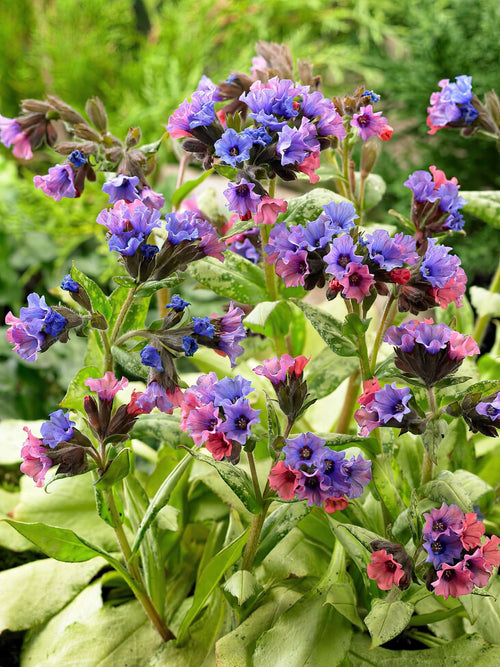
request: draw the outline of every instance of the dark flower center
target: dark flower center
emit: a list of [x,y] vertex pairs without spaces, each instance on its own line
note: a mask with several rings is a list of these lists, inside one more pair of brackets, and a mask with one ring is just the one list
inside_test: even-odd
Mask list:
[[334,467],[334,461],[329,459],[325,459],[327,460],[324,460],[324,469],[325,473],[329,473],[329,472],[333,471]]
[[247,184],[239,184],[235,189],[237,195],[241,197],[248,197],[250,192]]
[[308,460],[311,458],[312,454],[312,449],[306,445],[299,450],[299,454],[301,458],[301,459]]
[[443,521],[439,520],[438,520],[434,522],[432,526],[432,530],[435,532],[442,532],[447,529]]
[[393,408],[394,412],[403,412],[405,409],[405,407],[401,401],[399,401],[399,402],[395,404]]
[[231,156],[236,156],[240,154],[239,150],[237,146],[233,146],[228,151]]
[[393,572],[397,569],[397,565],[395,562],[391,561],[386,561],[386,569],[391,572]]
[[208,426],[209,427],[208,430],[214,430],[217,425],[217,419],[214,418],[209,421]]
[[315,477],[308,477],[305,482],[305,486],[311,489],[316,489],[319,485],[319,480],[318,478],[314,476]]
[[431,549],[434,554],[440,554],[444,551],[445,547],[445,545],[438,540],[437,540],[431,543]]
[[359,285],[362,279],[360,275],[356,273],[350,276],[349,277],[349,283],[351,286],[355,286]]
[[496,410],[494,406],[492,405],[488,405],[488,406],[486,409],[486,413],[491,416],[493,416],[496,414]]
[[248,418],[243,415],[242,415],[235,420],[235,427],[241,430],[245,430],[247,427],[249,420]]
[[369,125],[369,117],[366,115],[360,115],[362,116],[358,117],[357,121],[360,126],[365,127]]
[[446,569],[443,573],[442,578],[443,578],[449,581],[455,578],[456,574],[455,570],[451,569]]
[[350,256],[345,254],[341,254],[338,259],[337,262],[340,266],[345,268],[350,261]]
[[305,274],[307,270],[307,266],[305,262],[303,261],[299,263],[297,269],[299,274]]

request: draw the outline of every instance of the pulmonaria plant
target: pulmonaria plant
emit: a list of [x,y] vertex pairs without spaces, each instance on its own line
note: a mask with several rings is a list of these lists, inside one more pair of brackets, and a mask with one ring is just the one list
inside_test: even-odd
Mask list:
[[[490,378],[450,392],[450,386],[471,380],[455,375],[460,366],[472,368],[482,342],[451,322],[465,300],[467,277],[446,239],[465,228],[459,184],[434,166],[413,172],[403,184],[413,192],[407,215],[395,213],[395,229],[368,222],[365,195],[376,160],[394,131],[377,107],[381,98],[364,86],[347,95],[328,99],[307,62],[296,68],[287,48],[261,43],[249,73],[234,72],[218,86],[206,77],[168,119],[167,129],[182,155],[178,186],[170,205],[148,182],[160,143],[141,145],[141,130],[132,127],[122,140],[111,134],[103,104],[94,97],[86,105],[88,120],[56,97],[23,101],[19,118],[0,118],[0,140],[25,160],[44,142],[65,159],[34,179],[34,186],[56,201],[82,196],[85,185],[107,174],[101,189],[109,200],[95,220],[120,268],[110,295],[75,267],[63,278],[59,292],[72,307],[52,305],[33,292],[17,317],[9,311],[7,338],[23,361],[33,362],[56,341],[67,343],[70,332],[90,338],[86,359],[60,405],[41,426],[39,437],[26,427],[21,469],[39,488],[60,478],[87,474],[99,517],[114,529],[121,558],[53,526],[44,527],[57,557],[77,560],[97,554],[106,558],[128,585],[164,641],[176,640],[174,651],[199,649],[199,640],[188,641],[193,621],[206,637],[218,637],[217,660],[225,667],[224,630],[256,619],[266,604],[282,622],[297,613],[297,642],[311,647],[311,628],[299,614],[334,621],[331,634],[350,643],[350,623],[367,628],[379,645],[401,632],[403,610],[411,627],[428,624],[413,600],[431,591],[439,598],[458,598],[490,585],[493,569],[500,564],[494,514],[484,524],[472,510],[477,501],[485,513],[495,492],[472,471],[474,440],[466,442],[464,422],[472,433],[495,437],[500,426],[500,385]],[[498,136],[493,95],[484,107],[472,93],[470,77],[441,82],[430,109],[431,129],[451,127]],[[220,212],[189,195],[201,179],[183,184],[184,168],[190,160],[222,178]],[[319,188],[295,198],[275,196],[277,180],[317,183],[327,165],[336,191]],[[198,311],[194,281],[227,299],[225,307]],[[275,656],[272,631],[245,642],[245,661],[251,663],[256,651]],[[42,549],[34,528],[8,520]],[[217,480],[199,473],[200,465],[218,471]],[[438,620],[457,613],[448,605],[438,612]],[[390,594],[372,603],[377,588]],[[56,546],[69,543],[79,549],[73,553]],[[320,664],[324,653],[311,655],[310,662]],[[136,465],[134,450],[147,461]],[[173,512],[160,513],[170,500]],[[408,311],[422,319],[404,319]]]

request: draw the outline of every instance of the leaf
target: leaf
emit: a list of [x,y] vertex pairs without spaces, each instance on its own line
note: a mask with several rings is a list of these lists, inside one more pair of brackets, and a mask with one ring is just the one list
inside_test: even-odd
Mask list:
[[293,301],[303,312],[314,328],[333,351],[337,354],[344,357],[356,356],[357,352],[356,347],[349,341],[344,338],[342,331],[342,323],[337,320],[331,315],[325,311],[310,304],[294,299]]
[[136,667],[146,667],[152,655],[163,643],[161,638],[137,601],[132,601],[117,607],[105,605],[85,620],[69,625],[59,637],[43,662],[38,663],[37,667],[50,667],[54,665],[80,665],[90,667],[97,665],[128,665]]
[[321,598],[313,597],[300,600],[289,610],[284,613],[271,628],[261,636],[257,642],[252,664],[256,667],[299,667],[327,665],[331,667],[342,664],[351,643],[352,625],[330,605],[325,605]]
[[[92,555],[88,563],[78,563],[58,562],[51,559],[42,559],[0,572],[0,632],[4,630],[17,631],[27,629],[45,622],[73,599],[105,565],[105,561]],[[47,594],[34,594],[42,585]]]
[[372,648],[377,647],[393,638],[397,636],[406,628],[413,613],[414,605],[400,600],[389,601],[378,599],[374,599],[369,613],[364,620],[372,638]]
[[132,555],[137,552],[141,544],[147,530],[161,509],[167,504],[174,489],[191,462],[188,456],[185,456],[172,471],[162,484],[151,501],[141,522],[134,540],[132,547]]
[[485,394],[492,394],[496,392],[500,391],[500,380],[495,379],[493,380],[485,380],[475,383],[471,385],[465,390],[456,394],[455,395],[455,400],[460,400],[466,396],[470,394],[478,393]]
[[224,586],[224,590],[236,599],[238,605],[240,606],[256,595],[261,589],[260,585],[253,574],[247,570],[238,570],[227,580]]
[[238,169],[235,168],[228,165],[216,164],[214,166],[214,170],[219,174],[225,178],[229,180],[233,181],[238,173]]
[[176,288],[182,281],[182,279],[176,276],[170,276],[161,280],[150,280],[140,285],[136,293],[136,297],[147,297],[151,296],[161,289],[167,288],[172,289]]
[[22,462],[21,453],[21,449],[27,438],[27,434],[23,429],[25,425],[36,435],[39,431],[41,424],[44,423],[42,420],[28,421],[14,419],[0,420],[0,465],[5,466],[17,466]]
[[111,462],[104,473],[94,484],[95,487],[101,490],[111,488],[126,477],[130,472],[133,461],[132,451],[128,448],[123,448]]
[[108,320],[112,313],[112,309],[108,298],[97,284],[73,265],[71,272],[71,277],[80,285],[84,288],[88,295],[94,312],[99,312]]
[[177,644],[181,645],[186,636],[187,631],[191,623],[207,601],[209,597],[226,571],[238,560],[245,545],[248,539],[248,529],[218,553],[209,561],[201,573],[197,581],[192,604],[183,619],[177,637]]
[[186,182],[173,193],[171,201],[174,208],[177,208],[192,191],[205,180],[214,173],[214,169],[209,169],[204,172],[196,179],[191,180]]
[[487,512],[492,506],[495,501],[495,492],[492,486],[491,486],[480,477],[466,470],[459,469],[453,472],[454,479],[459,488],[462,488],[470,499],[471,503],[475,507],[479,506],[481,512]]
[[330,348],[324,348],[306,367],[306,377],[308,390],[311,396],[315,398],[320,399],[332,393],[344,380],[357,371],[359,367],[358,360],[354,357],[343,357],[339,358]]
[[467,191],[459,193],[466,199],[467,203],[464,207],[464,213],[473,215],[479,218],[488,224],[496,228],[500,228],[500,191]]
[[267,301],[268,297],[265,288],[265,279],[263,270],[248,260],[235,253],[226,253],[224,264],[214,258],[205,258],[191,264],[188,271],[202,286],[212,290],[216,294],[232,299],[238,302],[252,305]]
[[392,456],[389,454],[378,454],[372,461],[372,470],[373,482],[377,492],[391,516],[394,521],[405,508],[405,506],[399,494],[392,470]]
[[448,504],[456,504],[465,512],[472,512],[473,508],[471,500],[459,481],[451,471],[442,471],[438,477],[425,485],[422,490],[428,497],[438,503],[446,502]]
[[245,317],[244,322],[249,328],[256,332],[271,338],[277,335],[286,335],[288,332],[292,313],[289,304],[285,301],[279,301],[273,302],[265,301],[256,305],[250,313]]
[[[365,185],[363,201],[363,210],[366,211],[374,207],[382,200],[386,190],[386,184],[383,178],[379,175],[371,172],[365,180]],[[355,173],[356,179],[356,191],[359,196],[359,185],[360,181],[358,172]]]
[[356,592],[351,579],[349,583],[345,582],[337,582],[331,585],[327,593],[326,602],[334,607],[339,613],[353,624],[358,626],[361,629],[365,629],[357,611],[357,605]]
[[289,224],[303,224],[309,221],[315,220],[323,211],[323,206],[328,204],[333,201],[336,202],[344,202],[349,201],[340,195],[330,190],[322,188],[316,188],[299,197],[292,199],[288,202],[288,209],[282,219],[280,215],[280,221],[285,221]]
[[129,288],[133,288],[137,286],[135,279],[130,276],[115,276],[114,275],[113,280],[117,285]]
[[286,504],[281,505],[275,510],[265,519],[255,560],[258,565],[271,551],[312,509],[303,502],[296,503]]
[[183,444],[188,446],[192,445],[192,438],[179,428],[179,418],[175,415],[157,414],[140,415],[133,427],[130,437],[142,440],[154,439],[157,443],[163,443],[173,448]]
[[256,498],[252,482],[248,474],[241,468],[225,461],[217,461],[194,450],[185,448],[193,458],[213,466],[224,481],[232,490],[250,512],[258,514],[262,508]]
[[101,370],[94,366],[86,366],[79,370],[69,384],[67,391],[63,399],[60,403],[60,406],[69,410],[73,410],[83,412],[83,399],[91,393],[89,388],[85,385],[85,381],[89,378],[97,379],[102,377],[102,373]]
[[500,588],[498,577],[493,577],[492,582],[487,591],[490,595],[481,595],[473,594],[460,596],[459,600],[466,611],[470,621],[472,632],[478,632],[485,640],[495,644],[500,644]]
[[363,575],[366,575],[366,567],[370,559],[371,549],[369,545],[374,540],[383,538],[375,533],[351,524],[340,523],[331,518],[330,519],[333,523],[335,535],[341,543],[347,553],[352,559]]
[[470,287],[470,300],[477,312],[479,317],[487,316],[494,317],[498,317],[500,314],[500,294],[491,292],[490,290],[475,285]]

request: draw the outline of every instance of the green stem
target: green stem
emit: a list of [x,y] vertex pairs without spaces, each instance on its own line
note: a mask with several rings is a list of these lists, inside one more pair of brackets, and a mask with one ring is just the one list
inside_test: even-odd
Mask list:
[[353,201],[353,194],[351,188],[349,175],[350,153],[350,146],[349,135],[347,135],[343,142],[342,156],[343,162],[343,176],[345,183],[345,196],[351,201]]
[[130,546],[122,525],[120,516],[111,490],[105,490],[104,494],[111,516],[116,537],[130,575],[134,582],[134,594],[142,605],[145,612],[165,642],[175,638],[175,636],[165,624],[148,595],[145,591],[142,576],[138,566],[133,560]]
[[257,550],[260,536],[265,519],[267,515],[267,512],[272,501],[272,499],[268,499],[263,502],[262,510],[259,514],[254,516],[250,529],[248,541],[246,545],[242,560],[241,569],[251,571]]
[[[362,380],[365,381],[372,377],[372,373],[370,369],[370,364],[368,356],[368,352],[365,335],[366,334],[362,333],[357,336],[359,351],[360,365]],[[360,309],[359,305],[353,300],[351,300],[352,304],[352,312],[360,316]]]
[[419,641],[426,646],[430,648],[435,648],[441,646],[448,641],[426,633],[415,630],[409,630],[406,634],[410,637]]
[[100,330],[100,335],[101,339],[104,349],[104,368],[105,372],[110,371],[112,372],[114,367],[113,356],[112,357],[111,347],[107,333],[104,331]]
[[342,410],[334,429],[334,432],[339,433],[347,433],[354,411],[356,405],[356,401],[359,394],[359,370],[356,370],[349,378],[347,389]]
[[133,287],[129,292],[125,300],[122,305],[121,309],[116,320],[111,334],[110,340],[111,346],[115,343],[126,316],[132,304],[137,288],[138,287]]
[[258,478],[254,457],[252,452],[247,452],[247,456],[251,474],[253,484],[257,500],[260,504],[262,501],[262,495],[259,483]]
[[[491,314],[486,314],[478,318],[472,336],[479,346],[480,346],[491,318]],[[491,283],[489,290],[492,294],[500,293],[500,261]]]
[[154,335],[148,330],[141,329],[139,330],[133,330],[124,334],[115,340],[114,343],[115,345],[119,345],[127,340],[136,336],[139,336],[143,338],[150,338]]
[[447,619],[456,615],[466,616],[464,608],[459,606],[452,609],[439,611],[423,614],[416,615],[411,618],[409,622],[409,626],[417,627]]
[[422,466],[421,477],[421,485],[425,484],[432,480],[433,474],[434,465],[427,451],[424,448],[424,454]]
[[387,300],[385,306],[380,322],[375,341],[372,349],[370,365],[371,373],[374,374],[376,367],[378,354],[383,338],[387,329],[393,321],[395,314],[395,310],[394,306],[396,302],[396,298],[394,294],[391,294]]

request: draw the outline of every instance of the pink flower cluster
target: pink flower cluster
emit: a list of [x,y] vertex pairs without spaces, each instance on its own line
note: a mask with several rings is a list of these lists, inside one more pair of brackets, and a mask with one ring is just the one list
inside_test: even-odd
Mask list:
[[275,357],[269,360],[265,360],[262,365],[257,366],[253,370],[256,374],[265,377],[270,380],[273,385],[277,385],[281,383],[285,383],[287,379],[287,373],[290,377],[294,375],[298,378],[302,373],[306,365],[310,359],[302,355],[294,358],[287,354],[285,354],[280,357]]

